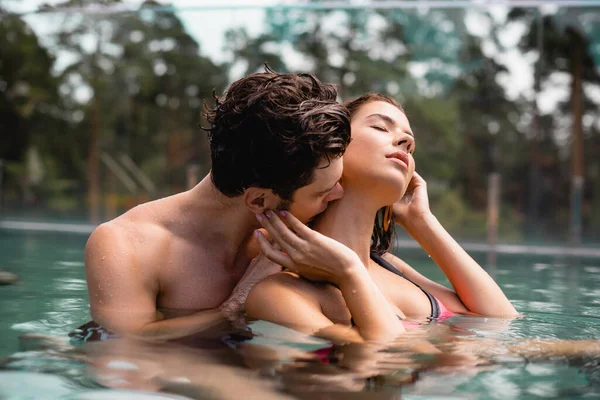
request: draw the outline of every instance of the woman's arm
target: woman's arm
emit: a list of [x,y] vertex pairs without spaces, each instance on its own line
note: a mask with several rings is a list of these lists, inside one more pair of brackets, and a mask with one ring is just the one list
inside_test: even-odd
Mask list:
[[[379,306],[369,295],[369,289],[361,288],[357,286],[349,290],[356,299],[348,304],[351,313],[356,323],[354,327],[333,322],[323,313],[319,297],[311,287],[312,283],[287,273],[279,273],[268,278],[256,285],[251,291],[247,299],[246,308],[247,315],[253,318],[272,322],[301,332],[330,340],[336,343],[358,343],[368,341],[382,341],[391,340],[404,331],[403,326],[393,312],[387,314],[385,308],[377,308],[369,314],[366,310],[369,306]],[[356,307],[362,299],[366,299],[366,307]],[[356,289],[356,293],[351,292]]]
[[294,277],[287,273],[278,273],[266,279],[254,286],[247,297],[246,312],[249,317],[274,323],[311,335],[320,336],[323,330],[328,333],[325,338],[337,342],[362,342],[363,339],[355,327],[337,325],[323,314],[319,301],[305,286],[307,282],[300,282],[298,278]]
[[[277,249],[259,233],[257,237],[260,245],[266,257],[300,275],[319,276],[334,284],[339,288],[356,325],[355,331],[361,340],[370,341],[383,341],[392,339],[405,330],[390,304],[374,282],[358,256],[347,247],[308,228],[289,213],[284,213],[283,217],[292,229],[287,227],[276,214],[272,212],[260,221],[285,253]],[[281,281],[275,286],[270,278],[260,284],[250,293],[247,304],[247,310],[251,316],[288,326],[296,329],[303,325],[312,324],[310,333],[329,337],[336,336],[341,330],[322,313],[320,304],[315,292],[304,291],[302,295],[303,301],[297,298],[299,284],[313,284],[297,280],[284,286]],[[343,325],[343,330],[349,329]]]
[[469,311],[485,316],[512,317],[518,315],[515,309],[497,284],[489,275],[451,236],[443,227],[433,214],[413,220],[406,224],[406,228],[410,235],[417,241],[436,263],[448,278],[458,296]]
[[415,172],[407,191],[407,195],[394,206],[394,214],[397,220],[412,237],[417,241],[436,263],[448,278],[460,299],[468,310],[479,315],[503,317],[512,317],[518,315],[516,311],[501,289],[489,275],[452,237],[443,227],[429,209],[426,187],[425,181]]

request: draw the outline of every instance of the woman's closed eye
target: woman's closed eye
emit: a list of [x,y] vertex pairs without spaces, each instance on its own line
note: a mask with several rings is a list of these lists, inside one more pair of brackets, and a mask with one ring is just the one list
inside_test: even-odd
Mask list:
[[371,126],[371,127],[379,131],[386,132],[388,132],[387,128],[381,126],[375,125]]

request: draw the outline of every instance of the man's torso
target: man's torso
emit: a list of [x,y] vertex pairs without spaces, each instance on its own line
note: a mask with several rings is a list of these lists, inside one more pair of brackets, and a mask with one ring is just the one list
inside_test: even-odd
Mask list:
[[[254,247],[245,244],[241,249],[232,249],[225,238],[211,231],[211,226],[195,223],[190,216],[186,215],[183,198],[187,193],[183,193],[139,206],[110,222],[124,239],[128,250],[136,261],[135,265],[129,267],[138,268],[142,279],[151,281],[157,292],[156,303],[158,309],[196,310],[215,308],[221,305],[227,298],[243,274],[250,261],[255,255]],[[213,227],[219,221],[213,221]]]

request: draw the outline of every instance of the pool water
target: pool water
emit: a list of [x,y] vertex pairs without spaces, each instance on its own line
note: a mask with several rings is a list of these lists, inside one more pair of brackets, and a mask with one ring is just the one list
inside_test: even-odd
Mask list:
[[[444,365],[433,363],[424,368],[422,359],[398,347],[394,350],[352,346],[326,351],[330,343],[260,321],[251,323],[249,328],[226,326],[218,337],[202,338],[184,343],[152,344],[120,340],[87,344],[68,344],[67,332],[90,319],[83,261],[84,235],[9,232],[0,230],[0,268],[19,275],[20,281],[12,286],[0,286],[0,400],[28,399],[213,398],[309,398],[313,400],[326,398],[407,399],[479,399],[600,398],[600,359],[593,354],[571,360],[561,356],[534,360],[505,355],[495,359],[493,365],[472,363],[459,357]],[[489,270],[524,317],[513,321],[458,316],[423,328],[423,336],[435,343],[464,338],[498,348],[527,339],[570,340],[600,339],[600,260],[573,261],[534,257],[499,257],[497,265]],[[422,273],[441,283],[448,283],[431,260],[417,250],[397,250],[398,254]]]
[[0,231],[0,268],[17,274],[20,280],[16,285],[0,286],[0,357],[13,353],[18,349],[18,334],[23,333],[41,333],[60,336],[87,319],[89,313],[83,256],[87,238],[83,235],[53,234],[55,233],[31,234]]

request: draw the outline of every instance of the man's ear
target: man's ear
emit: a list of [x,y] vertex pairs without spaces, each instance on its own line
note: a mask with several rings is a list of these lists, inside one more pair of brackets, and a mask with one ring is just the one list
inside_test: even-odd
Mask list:
[[245,204],[250,210],[256,214],[260,214],[270,209],[276,209],[279,202],[279,198],[269,189],[259,188],[255,187],[251,187],[246,189],[243,195]]

